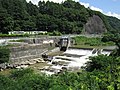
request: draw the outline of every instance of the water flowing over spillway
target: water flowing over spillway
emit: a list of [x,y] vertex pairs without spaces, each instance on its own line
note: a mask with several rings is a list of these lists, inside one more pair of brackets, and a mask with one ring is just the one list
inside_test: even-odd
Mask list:
[[96,56],[100,54],[109,55],[111,51],[109,51],[101,49],[74,49],[70,48],[68,49],[60,56],[54,56],[51,62],[47,63],[51,65],[53,66],[51,66],[46,69],[42,70],[42,72],[43,72],[50,75],[53,74],[55,74],[59,72],[64,69],[68,70],[69,71],[79,70],[82,66],[85,66],[85,64],[87,61],[91,61],[89,59],[90,56]]

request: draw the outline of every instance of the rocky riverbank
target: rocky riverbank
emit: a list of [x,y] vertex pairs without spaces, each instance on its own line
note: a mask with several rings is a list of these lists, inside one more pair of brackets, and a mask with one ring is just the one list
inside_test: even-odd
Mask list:
[[[23,61],[11,63],[4,63],[0,64],[0,71],[2,71],[8,69],[20,69],[21,68],[22,69],[26,68],[31,65],[33,65],[37,63],[44,63],[45,61],[42,57],[41,58],[27,59]],[[45,54],[49,55],[50,54],[55,53],[59,51],[59,48],[55,48],[51,50],[45,52]]]
[[23,61],[20,63],[11,63],[13,64],[8,63],[4,63],[0,64],[0,71],[2,71],[6,69],[18,69],[23,68],[21,69],[26,68],[30,65],[38,63],[41,63],[46,62],[41,58],[35,58],[37,59],[27,60],[28,61]]

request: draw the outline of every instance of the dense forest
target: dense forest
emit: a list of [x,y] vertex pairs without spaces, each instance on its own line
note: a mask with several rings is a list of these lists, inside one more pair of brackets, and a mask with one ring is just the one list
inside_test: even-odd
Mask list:
[[90,17],[94,15],[98,15],[103,21],[108,31],[117,30],[120,28],[120,20],[116,19],[118,18],[110,17],[106,16],[101,13],[97,11],[93,11],[88,8],[86,8],[78,2],[75,2],[71,0],[68,0],[60,4],[52,2],[46,1],[48,2],[40,1],[39,0],[38,6],[33,4],[32,3],[32,2],[27,3],[26,0],[0,0],[0,33],[7,33],[10,31],[46,31],[51,32],[56,31],[67,34],[70,33],[81,33],[84,28],[85,23],[86,23],[89,18]]

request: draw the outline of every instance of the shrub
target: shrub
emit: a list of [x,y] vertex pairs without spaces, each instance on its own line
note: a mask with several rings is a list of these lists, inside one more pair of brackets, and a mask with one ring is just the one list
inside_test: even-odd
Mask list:
[[63,34],[57,31],[52,31],[54,32],[49,32],[48,35],[53,36],[61,36]]
[[31,75],[29,74],[33,74],[33,70],[28,68],[29,69],[19,70],[15,70],[11,72],[11,77],[14,78],[19,79],[17,78],[22,78],[24,76],[28,74]]
[[9,61],[9,57],[10,51],[8,48],[4,47],[0,47],[0,64],[3,63],[8,62]]
[[6,34],[0,34],[0,37],[29,37],[31,35],[29,34],[10,34],[12,35]]

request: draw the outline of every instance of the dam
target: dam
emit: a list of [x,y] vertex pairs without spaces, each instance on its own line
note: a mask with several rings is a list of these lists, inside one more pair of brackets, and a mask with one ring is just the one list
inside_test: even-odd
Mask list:
[[81,69],[81,67],[86,65],[86,62],[90,61],[89,58],[91,56],[96,56],[101,54],[105,55],[109,55],[111,51],[110,50],[98,49],[82,49],[84,48],[77,49],[73,48],[68,48],[64,53],[63,51],[62,55],[58,55],[52,57],[54,58],[51,60],[52,61],[47,63],[51,66],[48,66],[41,70],[41,72],[42,72],[49,75],[56,74],[60,72],[65,69],[65,70],[70,71],[75,71]]
[[[86,62],[89,61],[90,61],[89,58],[91,56],[96,56],[102,54],[106,55],[105,54],[109,55],[111,51],[111,50],[100,49],[90,48],[92,49],[86,48],[73,48],[69,46],[72,45],[71,40],[67,37],[63,37],[61,38],[47,38],[43,39],[39,38],[23,39],[24,42],[7,42],[8,44],[12,44],[10,43],[17,45],[15,44],[19,45],[18,47],[14,47],[10,48],[11,52],[10,55],[9,59],[10,57],[9,63],[1,64],[0,66],[1,70],[4,70],[6,68],[15,68],[17,69],[24,68],[28,67],[32,65],[35,66],[32,64],[37,64],[37,67],[32,67],[35,68],[40,72],[51,75],[54,74],[60,73],[61,71],[66,70],[71,71],[75,71],[81,69],[82,66],[85,66]],[[45,55],[49,55],[49,53],[58,53],[60,51],[63,53],[59,55],[54,55],[48,59],[51,59],[48,61],[44,60],[44,58],[42,58],[42,55],[47,54]],[[57,48],[56,45],[57,42],[59,44]],[[52,48],[52,50],[49,50],[49,48]],[[4,42],[4,39],[3,41],[0,42]]]

